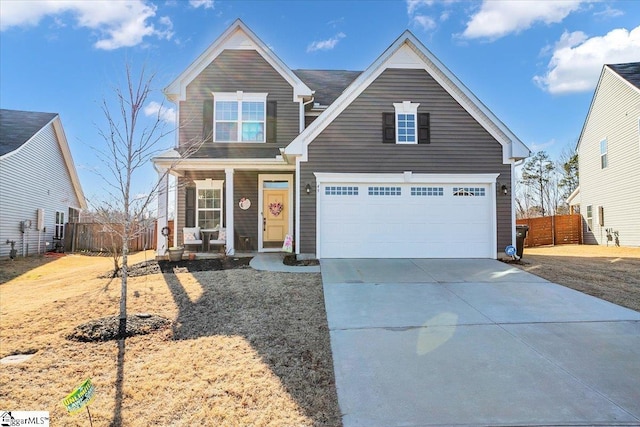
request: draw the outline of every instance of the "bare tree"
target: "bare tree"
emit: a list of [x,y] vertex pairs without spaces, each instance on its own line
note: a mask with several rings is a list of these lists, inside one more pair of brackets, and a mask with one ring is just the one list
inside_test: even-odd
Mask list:
[[[103,222],[117,238],[118,242],[113,247],[115,274],[119,272],[121,279],[121,289],[119,307],[119,337],[126,337],[127,305],[127,291],[129,242],[147,227],[149,222],[153,220],[149,212],[156,197],[158,188],[168,173],[169,169],[156,179],[144,193],[134,193],[132,187],[142,168],[149,165],[152,158],[168,147],[161,147],[164,137],[176,130],[172,125],[169,129],[163,118],[164,105],[160,107],[151,119],[143,121],[144,109],[153,92],[154,73],[148,73],[144,67],[136,77],[127,63],[124,87],[114,87],[113,92],[114,98],[113,106],[105,99],[100,103],[106,122],[105,127],[97,129],[104,143],[103,147],[96,149],[99,158],[106,167],[107,173],[99,173],[107,186],[103,199],[93,204],[100,215]],[[182,158],[187,157],[198,149],[202,140],[189,142],[182,151]],[[121,266],[117,265],[121,256]]]

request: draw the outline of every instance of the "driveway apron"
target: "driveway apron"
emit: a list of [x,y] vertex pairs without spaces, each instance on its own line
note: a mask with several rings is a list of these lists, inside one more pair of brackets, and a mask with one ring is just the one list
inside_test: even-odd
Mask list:
[[339,401],[345,427],[472,425],[640,425],[640,313],[607,302],[550,282],[496,260],[388,259],[329,259],[320,261]]

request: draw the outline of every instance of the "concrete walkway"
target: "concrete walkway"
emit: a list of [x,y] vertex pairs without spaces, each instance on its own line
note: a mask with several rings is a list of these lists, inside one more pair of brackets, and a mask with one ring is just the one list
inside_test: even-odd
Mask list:
[[322,272],[339,402],[345,427],[471,425],[509,426],[534,425],[640,425],[640,313],[604,301],[552,283],[498,261],[486,260],[373,259],[369,260],[322,260]]
[[250,262],[250,266],[256,270],[280,272],[311,273],[320,273],[320,266],[291,266],[283,264],[283,260],[286,255],[285,253],[266,253],[262,252],[255,255]]

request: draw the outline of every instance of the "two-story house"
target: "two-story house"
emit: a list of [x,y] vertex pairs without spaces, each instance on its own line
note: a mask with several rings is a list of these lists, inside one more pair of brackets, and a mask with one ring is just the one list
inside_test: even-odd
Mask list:
[[[333,258],[418,257],[459,257],[494,258],[515,241],[513,178],[514,163],[530,155],[528,148],[485,106],[409,31],[404,32],[365,71],[291,70],[239,19],[165,89],[166,97],[177,105],[179,126],[177,148],[153,159],[161,175],[165,170],[178,177],[175,226],[178,242],[183,241],[182,227],[198,227],[202,230],[226,229],[226,249],[231,255],[237,248],[254,251],[281,251],[286,235],[292,236],[295,253],[302,257]],[[167,222],[167,182],[164,178],[159,201],[159,228]],[[161,235],[157,247],[163,248]]]
[[0,113],[0,257],[11,257],[11,244],[19,256],[32,255],[61,247],[65,237],[65,224],[77,221],[81,209],[86,209],[87,205],[59,115],[55,113],[36,112],[2,109]]
[[640,186],[640,62],[630,63],[604,66],[601,73],[577,146],[579,169],[579,187],[568,199],[569,205],[580,205],[580,212],[583,218],[583,230],[584,242],[590,244],[616,244],[616,238],[621,246],[640,246],[640,194],[637,190]]

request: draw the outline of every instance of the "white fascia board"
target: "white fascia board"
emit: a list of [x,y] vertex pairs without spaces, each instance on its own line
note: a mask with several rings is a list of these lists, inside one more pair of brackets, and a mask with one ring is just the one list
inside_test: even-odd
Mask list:
[[[579,148],[588,122],[595,102],[602,83],[604,74],[608,69],[605,64],[603,67],[591,101],[587,114],[576,145],[576,153]],[[611,70],[608,71],[611,72]]]
[[301,155],[303,161],[307,161],[307,146],[371,84],[385,70],[389,68],[400,68],[423,69],[428,73],[490,133],[497,141],[503,145],[503,163],[508,164],[514,159],[527,158],[530,154],[530,150],[483,104],[475,96],[472,92],[427,49],[408,29],[344,91],[342,95],[303,132],[286,147],[285,153],[289,155]]
[[173,102],[186,100],[186,87],[214,60],[226,49],[237,50],[256,50],[293,88],[293,102],[302,102],[302,97],[312,97],[312,90],[305,84],[278,58],[276,54],[255,35],[239,18],[238,19],[219,37],[184,71],[171,83],[164,90],[165,96]]
[[227,169],[244,170],[295,170],[295,165],[289,164],[281,159],[220,159],[196,158],[191,158],[181,159],[157,157],[153,159],[155,166],[170,169],[173,171],[213,170]]
[[335,183],[393,183],[397,184],[408,183],[429,183],[452,184],[494,184],[499,175],[498,173],[478,174],[429,174],[413,173],[408,171],[401,173],[324,173],[318,172],[314,173],[318,184]]
[[566,203],[570,206],[575,205],[579,205],[580,203],[579,201],[575,203],[571,203],[580,195],[580,186],[578,186],[568,197],[566,200]]
[[59,146],[64,159],[71,182],[76,194],[81,209],[87,209],[88,206],[84,195],[70,150],[68,143],[59,115],[57,115],[52,121],[52,123]]
[[614,76],[627,86],[633,91],[639,94],[640,94],[640,88],[637,87],[630,82],[622,76],[620,75],[614,70],[607,65],[605,65],[605,68]]

